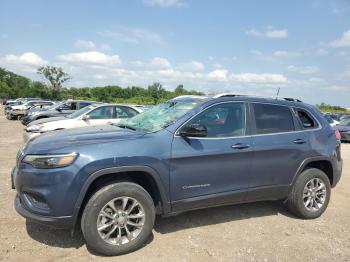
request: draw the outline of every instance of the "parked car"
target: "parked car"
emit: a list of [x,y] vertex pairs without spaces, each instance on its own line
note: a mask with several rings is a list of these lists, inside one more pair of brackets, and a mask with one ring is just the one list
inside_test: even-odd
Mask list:
[[190,210],[215,206],[265,200],[275,200],[284,201],[292,213],[303,219],[317,218],[325,211],[330,200],[331,190],[339,181],[342,168],[340,149],[339,132],[332,129],[320,112],[313,107],[301,102],[243,96],[226,95],[213,98],[194,96],[182,96],[156,106],[132,118],[123,120],[118,125],[78,128],[48,133],[38,137],[29,142],[19,151],[16,165],[12,172],[12,179],[17,192],[14,205],[18,213],[29,219],[62,228],[73,228],[80,225],[89,250],[106,255],[117,255],[133,251],[145,244],[151,234],[156,214],[167,216]]
[[54,102],[50,101],[47,101],[35,100],[33,101],[28,101],[19,105],[13,105],[7,113],[6,117],[10,120],[15,119],[21,120],[24,116],[27,110],[34,106],[39,105],[46,105],[50,106],[54,105]]
[[341,137],[341,141],[348,142],[350,142],[350,118],[343,118],[338,125],[337,124],[334,128],[340,132]]
[[122,119],[129,118],[139,114],[142,110],[136,107],[128,105],[120,105],[106,104],[102,105],[98,104],[94,104],[83,108],[75,112],[70,115],[63,117],[56,117],[40,119],[32,122],[25,128],[24,139],[25,142],[37,136],[51,131],[74,128],[81,127],[92,126],[96,126],[110,124],[116,124]]
[[46,110],[35,111],[30,114],[29,114],[22,119],[22,124],[27,125],[31,122],[38,119],[54,117],[61,116],[65,116],[71,114],[80,109],[95,103],[97,103],[93,101],[73,100],[67,100],[48,109]]
[[335,125],[339,124],[339,121],[336,120],[329,115],[327,114],[324,115],[324,116],[328,123],[332,126],[337,126]]

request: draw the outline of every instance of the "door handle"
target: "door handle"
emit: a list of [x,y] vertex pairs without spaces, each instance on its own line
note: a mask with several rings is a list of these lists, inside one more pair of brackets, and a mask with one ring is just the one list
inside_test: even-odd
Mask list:
[[238,143],[236,144],[231,146],[232,149],[246,149],[250,147],[248,144]]
[[293,143],[298,144],[302,144],[306,143],[306,141],[302,139],[297,139],[293,141]]

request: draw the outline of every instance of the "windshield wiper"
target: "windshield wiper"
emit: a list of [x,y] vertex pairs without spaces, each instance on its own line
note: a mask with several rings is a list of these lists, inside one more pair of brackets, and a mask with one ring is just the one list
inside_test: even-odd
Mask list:
[[128,125],[122,124],[116,124],[116,126],[121,128],[128,129],[135,131],[136,131],[136,128],[133,127]]

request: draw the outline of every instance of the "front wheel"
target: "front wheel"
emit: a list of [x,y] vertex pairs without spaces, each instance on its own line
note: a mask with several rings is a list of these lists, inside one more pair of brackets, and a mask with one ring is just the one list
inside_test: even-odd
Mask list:
[[286,203],[291,212],[297,216],[304,219],[313,219],[321,216],[326,209],[328,205],[330,199],[331,191],[331,187],[329,179],[326,174],[322,171],[316,168],[312,168],[306,170],[301,173],[294,184]]
[[126,182],[121,182],[106,186],[96,192],[90,199],[85,207],[82,217],[81,224],[82,231],[88,247],[92,250],[101,254],[110,256],[115,255],[119,255],[131,252],[141,247],[148,239],[151,235],[155,219],[155,209],[153,201],[151,197],[146,190],[137,184]]

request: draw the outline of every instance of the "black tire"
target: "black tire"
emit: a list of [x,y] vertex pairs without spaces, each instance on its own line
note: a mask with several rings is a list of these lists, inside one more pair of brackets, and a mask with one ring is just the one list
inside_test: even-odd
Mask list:
[[[319,217],[323,214],[327,207],[330,199],[331,191],[331,187],[329,179],[326,174],[322,171],[313,167],[302,172],[298,177],[294,184],[286,202],[288,209],[295,215],[300,218],[305,219],[314,219]],[[312,178],[317,178],[321,180],[324,184],[326,189],[326,195],[324,203],[320,209],[311,211],[306,208],[304,204],[303,196],[303,192],[306,185]]]
[[[100,189],[90,198],[83,211],[81,222],[81,228],[88,247],[90,250],[103,255],[112,256],[124,254],[137,250],[145,244],[151,235],[155,219],[155,209],[153,201],[151,197],[145,189],[138,185],[130,182],[121,182],[119,183],[111,184]],[[117,245],[113,245],[103,240],[100,236],[97,229],[97,221],[98,215],[102,208],[111,200],[123,196],[134,198],[142,205],[145,213],[145,222],[139,235],[134,239],[128,243]]]

